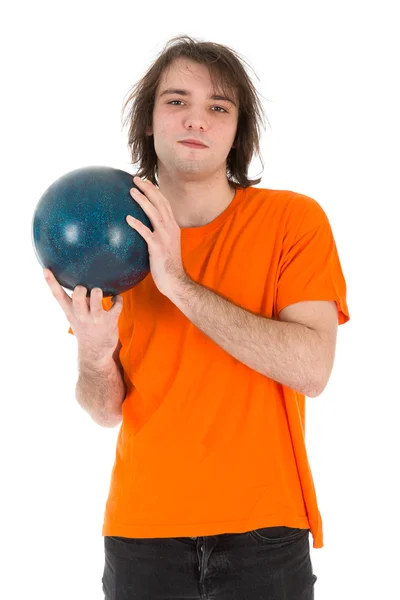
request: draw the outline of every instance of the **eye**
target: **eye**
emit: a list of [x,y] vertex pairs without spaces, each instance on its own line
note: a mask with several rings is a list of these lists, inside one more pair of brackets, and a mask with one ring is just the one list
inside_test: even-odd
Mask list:
[[[216,112],[223,111],[224,113],[228,113],[228,112],[225,108],[218,106],[213,106],[213,108],[218,109],[220,109],[217,111],[213,111]],[[182,103],[184,102],[180,100],[174,100],[167,102],[167,104],[180,103],[178,102]]]

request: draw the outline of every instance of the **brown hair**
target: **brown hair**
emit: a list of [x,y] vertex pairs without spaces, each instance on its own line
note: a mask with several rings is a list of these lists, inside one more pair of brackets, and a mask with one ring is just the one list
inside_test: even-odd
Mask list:
[[152,126],[152,118],[156,91],[163,72],[174,60],[183,57],[208,66],[213,87],[223,91],[229,98],[229,92],[235,92],[238,100],[238,121],[235,142],[236,147],[231,149],[226,160],[227,178],[231,186],[244,188],[259,183],[262,179],[248,180],[247,173],[249,166],[254,155],[258,155],[263,165],[260,149],[260,125],[264,111],[255,88],[243,65],[246,61],[230,48],[216,43],[197,41],[187,35],[175,37],[169,40],[145,75],[131,89],[130,94],[123,106],[122,117],[127,106],[131,104],[128,115],[123,122],[123,126],[129,123],[128,146],[131,150],[132,164],[139,164],[138,176],[149,180],[157,186],[157,156],[155,150],[153,136],[146,135],[146,129]]

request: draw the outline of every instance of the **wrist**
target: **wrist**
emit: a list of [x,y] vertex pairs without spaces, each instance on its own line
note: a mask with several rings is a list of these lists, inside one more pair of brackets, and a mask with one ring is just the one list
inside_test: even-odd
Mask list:
[[193,290],[196,285],[194,281],[187,276],[175,280],[170,293],[168,295],[169,299],[177,306],[179,307],[179,304],[182,299],[186,298],[189,293]]
[[78,347],[78,360],[80,365],[86,368],[96,371],[101,370],[108,366],[112,364],[113,360],[113,352],[101,353],[92,350],[83,346]]

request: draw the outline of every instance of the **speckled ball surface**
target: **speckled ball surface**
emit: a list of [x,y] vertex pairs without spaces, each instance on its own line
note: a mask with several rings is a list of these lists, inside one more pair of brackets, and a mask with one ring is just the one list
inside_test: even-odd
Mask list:
[[133,175],[121,170],[100,166],[79,168],[58,178],[44,193],[38,202],[34,212],[32,223],[32,242],[37,257],[42,267],[50,269],[60,284],[71,291],[79,284],[87,288],[87,297],[93,287],[101,287],[104,297],[114,296],[130,289],[142,281],[150,271],[149,256],[147,244],[140,234],[130,227],[126,221],[128,213],[138,219],[153,232],[152,224],[143,210],[130,194],[129,190],[133,187],[137,187],[133,182]]

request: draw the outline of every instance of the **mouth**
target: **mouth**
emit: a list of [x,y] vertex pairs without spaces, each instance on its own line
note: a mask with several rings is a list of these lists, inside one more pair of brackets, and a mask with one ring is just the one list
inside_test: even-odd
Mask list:
[[180,142],[178,142],[185,146],[192,148],[200,149],[204,149],[208,147],[206,145],[193,141],[189,141],[185,140]]

